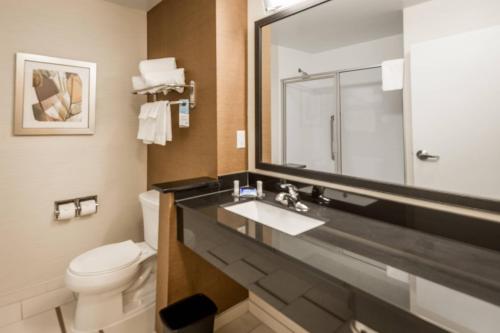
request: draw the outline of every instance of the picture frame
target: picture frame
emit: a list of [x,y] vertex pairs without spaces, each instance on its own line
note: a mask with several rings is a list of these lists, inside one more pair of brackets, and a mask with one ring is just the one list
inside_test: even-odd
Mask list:
[[16,53],[16,60],[14,135],[91,135],[95,133],[96,76],[96,67],[95,63],[23,53]]

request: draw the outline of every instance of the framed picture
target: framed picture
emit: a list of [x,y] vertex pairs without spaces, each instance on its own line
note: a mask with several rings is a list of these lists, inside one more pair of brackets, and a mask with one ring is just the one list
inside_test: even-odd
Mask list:
[[16,53],[16,82],[15,117],[14,135],[84,135],[93,134],[95,130],[96,69],[96,64],[92,63],[44,56],[21,53]]

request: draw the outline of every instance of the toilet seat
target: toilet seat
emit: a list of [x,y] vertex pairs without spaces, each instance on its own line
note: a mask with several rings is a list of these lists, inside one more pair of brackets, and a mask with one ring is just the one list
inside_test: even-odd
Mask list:
[[101,275],[123,270],[136,263],[141,259],[141,249],[137,244],[130,240],[124,242],[111,244],[99,247],[86,252],[72,260],[69,266],[68,271],[77,276],[92,276]]

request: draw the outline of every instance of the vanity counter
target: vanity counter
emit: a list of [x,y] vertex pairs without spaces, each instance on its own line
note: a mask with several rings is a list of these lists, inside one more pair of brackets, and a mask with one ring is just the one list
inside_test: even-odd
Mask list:
[[[177,201],[179,238],[184,244],[274,307],[312,331],[322,332],[321,323],[340,327],[351,319],[356,319],[382,332],[392,332],[397,327],[408,333],[409,321],[420,333],[424,324],[426,333],[442,330],[416,317],[421,314],[410,291],[419,281],[440,285],[500,304],[500,255],[493,251],[432,235],[339,210],[306,202],[310,209],[305,215],[324,221],[324,225],[296,236],[292,236],[228,211],[224,207],[252,199],[235,199],[230,190]],[[266,192],[266,197],[260,200],[272,205],[277,205],[273,200],[276,193]],[[304,313],[317,313],[323,320],[308,320]]]

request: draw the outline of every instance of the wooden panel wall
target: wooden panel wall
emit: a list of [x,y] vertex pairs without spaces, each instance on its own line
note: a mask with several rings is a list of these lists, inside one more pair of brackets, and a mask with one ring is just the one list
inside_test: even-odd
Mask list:
[[236,149],[236,130],[246,130],[247,126],[247,34],[247,0],[216,0],[216,9],[217,81],[217,146],[218,174],[220,175],[247,170],[247,149]]
[[[203,293],[212,299],[217,305],[220,313],[248,298],[248,291],[175,239],[177,234],[176,213],[174,205],[174,195],[170,193],[160,195],[160,214],[159,245],[157,257],[158,266],[157,271],[157,292],[156,305],[157,313],[164,307],[181,299],[197,293]],[[163,332],[159,318],[156,319],[156,332]]]
[[[217,136],[216,55],[216,3],[212,0],[191,0],[187,1],[171,0],[165,0],[148,12],[148,58],[176,57],[178,67],[185,67],[187,80],[195,80],[198,86],[197,95],[197,106],[191,113],[191,128],[179,129],[178,124],[178,106],[172,106],[173,141],[166,144],[166,146],[150,145],[148,149],[148,186],[154,183],[206,176],[217,177]],[[167,98],[178,99],[180,95],[172,91]],[[185,93],[186,99],[189,94]]]
[[[246,68],[247,0],[164,0],[148,13],[148,58],[176,57],[178,67],[185,67],[187,80],[195,80],[198,86],[197,106],[191,113],[191,128],[178,129],[178,107],[172,107],[173,141],[164,146],[151,145],[148,149],[148,184],[206,176],[214,177],[247,169],[247,149],[236,150],[236,130],[246,129]],[[248,297],[248,291],[229,278],[176,240],[176,216],[172,195],[163,194],[160,203],[160,221],[157,278],[157,310],[191,294],[203,292],[215,301],[220,311],[224,311]],[[178,94],[170,93],[169,98],[179,98]],[[159,321],[157,321],[157,331],[162,332]]]
[[[247,0],[192,0],[186,1],[164,0],[148,13],[148,58],[176,57],[178,66],[186,69],[186,80],[195,80],[198,85],[198,105],[191,113],[191,127],[186,129],[178,129],[178,106],[173,106],[173,141],[164,146],[152,145],[148,147],[148,186],[154,183],[206,176],[215,176],[247,170],[247,149],[236,149],[236,130],[246,130],[247,110],[247,88],[246,84],[247,58]],[[172,91],[167,98],[178,99],[179,95]]]

